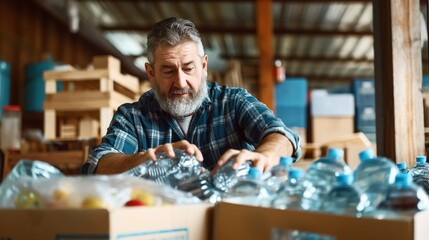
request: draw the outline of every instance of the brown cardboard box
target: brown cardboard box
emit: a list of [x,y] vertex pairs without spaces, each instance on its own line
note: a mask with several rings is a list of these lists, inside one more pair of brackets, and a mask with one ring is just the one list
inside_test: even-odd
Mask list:
[[11,239],[15,240],[26,239],[112,239],[180,239],[205,240],[210,238],[212,221],[211,211],[213,207],[209,204],[191,204],[189,205],[178,205],[154,207],[128,207],[112,209],[108,210],[104,209],[44,209],[23,210],[11,209],[0,209],[0,239]]
[[330,141],[337,138],[337,137],[353,133],[354,131],[354,116],[347,117],[349,116],[343,117],[327,117],[311,116],[311,126],[312,130],[311,137],[311,142],[316,143],[322,143]]
[[426,224],[429,222],[429,211],[420,212],[413,217],[411,217],[395,220],[382,220],[367,218],[358,218],[324,213],[293,210],[284,210],[241,205],[225,202],[221,202],[215,206],[215,213],[213,234],[213,240],[254,240],[270,239],[273,228],[296,230],[316,233],[333,236],[338,240],[379,240],[383,239],[396,240],[427,240],[429,236],[429,229]]

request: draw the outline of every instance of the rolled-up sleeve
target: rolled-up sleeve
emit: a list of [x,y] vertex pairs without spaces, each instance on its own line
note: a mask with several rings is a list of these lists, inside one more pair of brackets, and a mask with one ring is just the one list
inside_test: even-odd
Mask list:
[[118,108],[118,111],[114,115],[106,134],[102,139],[101,144],[95,148],[90,152],[88,157],[85,162],[80,169],[80,174],[95,174],[96,168],[100,161],[105,155],[113,153],[119,153],[130,154],[138,152],[138,145],[134,129],[135,127],[131,121],[129,115],[132,110],[132,104],[124,104]]

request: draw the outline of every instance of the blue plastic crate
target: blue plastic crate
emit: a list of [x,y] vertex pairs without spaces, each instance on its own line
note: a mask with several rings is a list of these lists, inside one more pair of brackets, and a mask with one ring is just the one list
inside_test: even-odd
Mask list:
[[429,75],[423,75],[422,82],[422,87],[425,88],[429,88]]
[[353,88],[352,86],[354,97],[355,95],[355,103],[356,107],[366,107],[366,106],[370,107],[374,107],[375,105],[375,91],[374,80],[367,79],[369,80],[355,80],[353,83]]
[[307,96],[308,84],[306,78],[287,78],[284,82],[280,83],[275,86],[275,102],[277,106],[307,106]]
[[277,106],[276,109],[276,115],[285,123],[287,127],[292,127],[307,128],[307,107],[305,106],[297,107],[299,106]]
[[357,132],[358,131],[375,131],[376,121],[376,116],[375,107],[359,107],[357,108],[356,109],[355,122]]

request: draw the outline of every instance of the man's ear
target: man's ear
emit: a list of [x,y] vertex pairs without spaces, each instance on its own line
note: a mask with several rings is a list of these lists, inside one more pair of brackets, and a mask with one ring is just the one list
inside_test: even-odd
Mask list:
[[148,75],[149,81],[149,82],[153,82],[152,81],[154,78],[154,70],[150,64],[149,63],[145,63],[145,67],[147,75]]
[[208,74],[208,57],[209,56],[205,55],[204,56],[202,59],[202,63],[203,71],[206,78]]

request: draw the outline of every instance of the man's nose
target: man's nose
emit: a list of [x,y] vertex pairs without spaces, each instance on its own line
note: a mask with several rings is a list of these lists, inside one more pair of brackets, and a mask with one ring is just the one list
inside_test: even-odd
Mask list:
[[174,84],[175,87],[179,88],[183,88],[187,86],[187,75],[181,70],[179,70],[176,78]]

